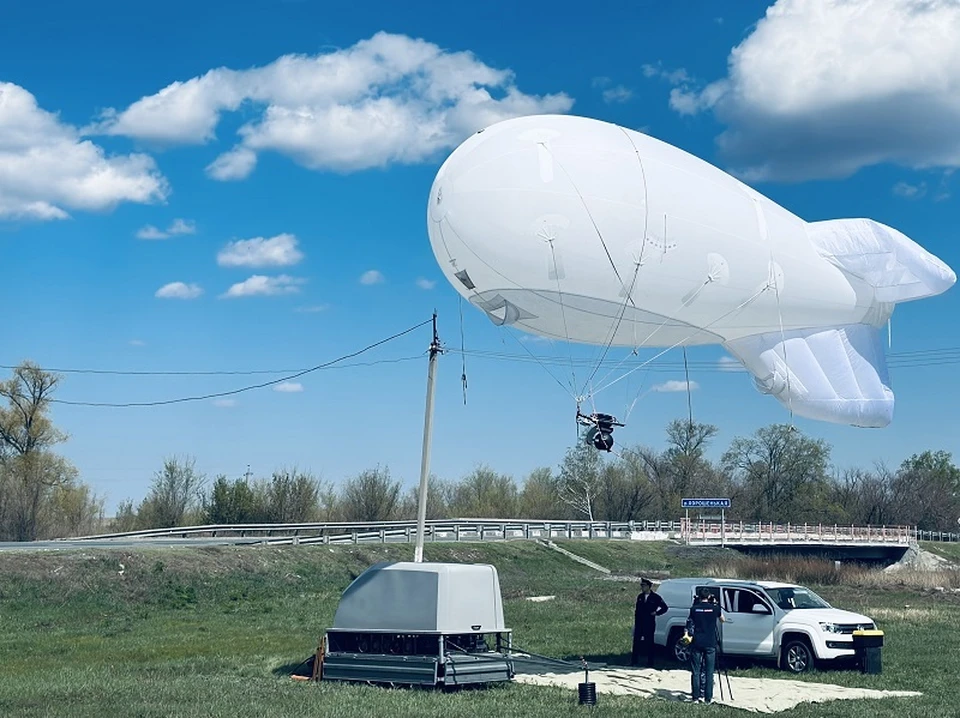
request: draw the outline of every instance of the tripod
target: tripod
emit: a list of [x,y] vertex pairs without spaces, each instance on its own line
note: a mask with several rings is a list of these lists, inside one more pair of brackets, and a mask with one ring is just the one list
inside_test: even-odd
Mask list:
[[715,672],[720,675],[719,683],[721,700],[724,700],[723,682],[723,678],[726,677],[727,683],[727,691],[730,695],[730,700],[733,700],[733,694],[729,676],[726,668],[722,666],[723,644],[723,632],[722,621],[718,621],[717,629],[718,639],[718,647],[715,668]]

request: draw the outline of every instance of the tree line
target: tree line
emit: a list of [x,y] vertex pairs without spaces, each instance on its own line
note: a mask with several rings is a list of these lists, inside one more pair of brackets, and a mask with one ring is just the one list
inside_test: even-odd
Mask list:
[[[556,467],[537,467],[519,481],[484,464],[455,479],[429,477],[426,516],[431,519],[460,518],[569,519],[635,521],[677,518],[682,496],[728,496],[734,501],[726,516],[731,520],[864,525],[912,525],[924,530],[954,531],[960,511],[960,471],[949,452],[930,450],[909,456],[898,467],[838,468],[831,463],[831,446],[787,424],[774,424],[733,440],[716,461],[706,455],[719,430],[715,425],[678,419],[666,426],[666,447],[620,446],[618,455],[602,454],[584,442],[570,446]],[[60,378],[26,362],[0,388],[0,439],[0,539],[17,540],[202,524],[415,520],[420,489],[392,476],[388,467],[377,465],[335,484],[298,468],[280,468],[267,477],[207,477],[198,471],[193,457],[170,456],[155,474],[146,495],[139,501],[123,500],[113,518],[104,517],[105,500],[80,481],[77,470],[52,449],[67,438],[49,419],[49,402]]]

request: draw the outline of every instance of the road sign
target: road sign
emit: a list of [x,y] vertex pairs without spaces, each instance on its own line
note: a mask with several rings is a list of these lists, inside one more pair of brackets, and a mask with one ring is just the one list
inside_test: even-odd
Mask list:
[[728,498],[682,498],[682,508],[686,509],[695,508],[730,508],[732,501]]

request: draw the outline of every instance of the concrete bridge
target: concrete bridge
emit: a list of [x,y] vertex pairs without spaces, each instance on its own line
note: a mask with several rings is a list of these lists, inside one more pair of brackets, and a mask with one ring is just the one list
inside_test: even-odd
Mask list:
[[916,531],[910,526],[845,526],[837,524],[781,524],[761,522],[751,523],[681,519],[680,539],[684,544],[699,546],[723,546],[754,554],[811,555],[838,560],[885,561],[898,561],[911,545],[916,545]]

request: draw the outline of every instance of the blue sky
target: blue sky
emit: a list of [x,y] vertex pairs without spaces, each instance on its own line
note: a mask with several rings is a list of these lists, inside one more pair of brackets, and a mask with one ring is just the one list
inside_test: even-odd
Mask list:
[[[864,216],[895,226],[956,269],[960,264],[956,230],[960,198],[960,116],[955,99],[960,83],[960,10],[898,2],[800,2],[676,3],[645,2],[549,3],[325,3],[289,0],[186,3],[46,2],[11,4],[0,29],[0,288],[4,311],[0,363],[11,366],[28,357],[50,368],[152,372],[278,370],[273,374],[172,376],[65,373],[58,400],[97,403],[149,402],[227,391],[346,355],[439,313],[441,338],[452,351],[461,347],[460,302],[440,274],[426,236],[426,197],[439,164],[458,143],[491,120],[543,111],[573,112],[640,129],[744,177],[757,189],[807,220]],[[165,455],[189,454],[209,477],[296,466],[335,482],[379,463],[410,487],[418,477],[429,328],[425,327],[353,360],[366,364],[318,371],[286,384],[212,400],[131,409],[56,404],[54,420],[72,436],[61,448],[112,509],[120,499],[141,499]],[[526,352],[566,360],[568,348],[523,339],[464,303],[462,329],[468,378],[467,405],[463,403],[460,353],[440,357],[432,468],[438,475],[457,479],[482,462],[520,479],[537,466],[556,466],[575,435],[572,400]],[[795,420],[798,428],[832,443],[838,465],[894,463],[927,448],[960,453],[960,349],[960,293],[954,289],[941,296],[899,306],[893,318],[891,371],[898,402],[894,422],[880,431]],[[758,394],[745,373],[724,371],[719,347],[689,349],[694,418],[720,426],[714,456],[734,438],[790,416],[773,399]],[[640,392],[618,441],[662,447],[666,422],[687,415],[687,392],[669,390],[685,380],[679,349],[597,398],[597,408],[622,416]],[[580,347],[574,355],[588,362],[594,352]]]

